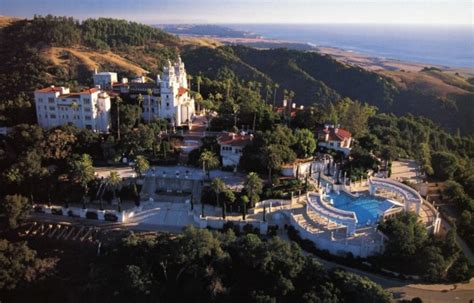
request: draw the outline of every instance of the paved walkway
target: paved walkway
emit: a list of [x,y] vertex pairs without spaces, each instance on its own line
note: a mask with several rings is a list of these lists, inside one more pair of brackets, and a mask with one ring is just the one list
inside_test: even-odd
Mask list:
[[392,172],[390,178],[391,179],[399,181],[406,180],[414,183],[418,183],[423,180],[418,169],[418,166],[415,160],[405,159],[407,160],[392,161]]

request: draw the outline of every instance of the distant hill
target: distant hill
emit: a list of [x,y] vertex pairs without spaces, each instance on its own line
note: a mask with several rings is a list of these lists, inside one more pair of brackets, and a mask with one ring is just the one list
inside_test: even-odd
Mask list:
[[283,89],[292,90],[296,93],[294,100],[297,104],[309,105],[332,102],[347,97],[377,106],[380,110],[397,114],[410,113],[427,117],[452,131],[459,129],[466,134],[474,134],[474,85],[463,77],[429,68],[421,72],[384,72],[380,74],[336,60],[329,56],[312,51],[291,50],[286,48],[270,49],[259,49],[242,46],[224,46],[211,38],[193,37],[179,38],[156,28],[128,21],[105,18],[90,19],[79,22],[71,18],[47,16],[26,20],[8,18],[0,19],[0,52],[0,111],[2,104],[21,102],[12,100],[28,97],[35,88],[51,84],[75,86],[91,84],[91,73],[93,69],[118,71],[120,78],[150,73],[152,79],[167,60],[176,58],[177,54],[181,54],[189,72],[194,75],[200,73],[211,78],[216,78],[221,70],[228,67],[243,81],[257,81],[263,84],[280,84],[276,100],[282,101]]
[[[391,74],[383,75],[337,61],[329,56],[316,53],[285,49],[274,49],[262,50],[241,46],[229,46],[212,49],[204,49],[188,46],[182,53],[189,70],[193,73],[201,72],[210,77],[215,77],[220,68],[229,67],[236,72],[238,76],[248,81],[265,78],[280,84],[278,100],[282,100],[282,93],[283,89],[295,90],[296,95],[294,99],[297,104],[310,105],[316,103],[332,102],[340,98],[345,97],[366,102],[376,106],[382,111],[395,113],[400,115],[410,113],[423,116],[431,119],[452,131],[459,129],[465,134],[474,133],[474,94],[470,92],[470,83],[460,76],[452,76],[439,71],[413,73],[414,79],[408,81],[408,77],[404,76],[407,81],[404,85]],[[429,80],[422,81],[423,76]]]
[[180,35],[189,35],[206,36],[215,37],[238,38],[257,38],[260,36],[249,32],[232,29],[228,27],[216,25],[158,25],[160,24],[154,26],[159,28],[169,33]]

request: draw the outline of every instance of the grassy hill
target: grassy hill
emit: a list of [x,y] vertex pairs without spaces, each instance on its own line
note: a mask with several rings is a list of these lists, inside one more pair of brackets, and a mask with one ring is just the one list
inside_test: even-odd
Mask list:
[[210,78],[217,78],[223,68],[231,69],[241,81],[257,81],[263,84],[280,84],[276,100],[282,100],[284,88],[296,92],[294,100],[297,104],[309,105],[332,102],[347,97],[377,106],[380,110],[400,114],[411,113],[428,117],[451,131],[459,129],[465,134],[474,133],[474,105],[474,85],[459,75],[449,74],[433,68],[428,68],[418,73],[386,71],[380,74],[338,61],[327,55],[288,49],[258,49],[241,46],[224,46],[210,38],[179,38],[152,27],[128,21],[105,18],[91,19],[79,22],[71,18],[47,16],[31,19],[0,18],[0,41],[9,41],[0,45],[0,109],[7,107],[13,108],[31,100],[31,93],[35,88],[51,84],[75,86],[91,85],[91,74],[94,69],[118,71],[120,77],[129,77],[150,73],[151,78],[160,71],[166,60],[175,58],[180,52],[189,72],[194,75],[200,73]]
[[228,46],[212,49],[205,49],[193,47],[185,48],[182,52],[189,70],[193,73],[201,72],[206,76],[215,77],[220,68],[229,67],[240,77],[249,82],[263,77],[281,85],[277,99],[281,100],[283,88],[296,92],[295,103],[307,105],[330,102],[345,97],[366,102],[386,112],[392,112],[400,115],[411,113],[429,118],[451,131],[461,130],[464,134],[474,134],[474,126],[471,121],[474,121],[474,95],[471,91],[472,84],[460,76],[432,70],[425,70],[421,72],[384,72],[380,74],[337,61],[329,56],[311,52],[283,49],[260,50],[241,46]]

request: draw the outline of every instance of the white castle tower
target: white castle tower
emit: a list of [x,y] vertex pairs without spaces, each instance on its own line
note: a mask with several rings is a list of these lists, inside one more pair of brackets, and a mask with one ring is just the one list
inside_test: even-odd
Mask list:
[[[188,89],[187,76],[184,64],[179,56],[178,60],[173,64],[168,60],[167,64],[163,67],[163,71],[161,77],[157,75],[157,84],[160,88],[160,99],[159,112],[153,115],[162,118],[170,119],[175,126],[187,125],[185,124],[190,123],[195,111],[194,99],[190,97]],[[148,120],[148,115],[144,114],[143,118]]]

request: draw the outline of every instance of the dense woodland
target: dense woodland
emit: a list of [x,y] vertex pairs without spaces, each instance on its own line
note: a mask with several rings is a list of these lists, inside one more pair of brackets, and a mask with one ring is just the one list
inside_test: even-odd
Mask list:
[[[60,267],[61,271],[26,285],[20,284],[20,290],[7,293],[8,302],[22,302],[36,296],[38,302],[76,302],[75,298],[86,298],[90,302],[127,302],[131,301],[150,302],[312,302],[390,302],[391,295],[376,284],[369,280],[341,270],[326,270],[312,257],[303,255],[297,244],[285,242],[276,237],[264,239],[250,232],[237,238],[232,230],[222,233],[187,228],[182,234],[170,237],[169,235],[132,235],[103,247],[101,257],[94,257],[94,252],[85,248],[74,256],[69,251]],[[21,268],[8,267],[11,276],[21,275]],[[67,273],[73,267],[75,272],[85,273],[80,276]],[[12,284],[0,285],[9,288]]]
[[[123,156],[136,160],[136,171],[140,174],[151,164],[175,164],[180,153],[176,148],[179,136],[160,138],[160,131],[171,129],[166,120],[157,120],[147,125],[140,121],[142,96],[137,100],[122,96],[113,100],[111,134],[99,134],[66,126],[45,130],[36,125],[32,95],[35,88],[50,84],[51,79],[75,87],[90,84],[60,71],[37,54],[45,46],[70,46],[78,42],[90,48],[127,52],[142,48],[165,60],[176,56],[179,47],[185,62],[193,77],[189,78],[198,109],[207,115],[209,130],[248,130],[254,134],[254,141],[245,148],[239,170],[263,181],[256,190],[239,193],[211,189],[207,194],[211,203],[250,206],[260,198],[283,197],[283,192],[308,188],[301,181],[283,184],[276,178],[283,164],[321,152],[316,147],[315,131],[327,123],[340,125],[354,133],[355,145],[348,160],[336,153],[334,158],[349,178],[358,179],[369,171],[390,170],[390,161],[408,156],[419,161],[423,172],[433,181],[446,182],[445,199],[451,201],[458,211],[457,232],[474,248],[474,138],[460,135],[469,131],[462,122],[473,112],[459,107],[457,111],[446,111],[445,104],[451,109],[461,105],[452,99],[440,105],[433,98],[414,91],[399,91],[390,80],[358,68],[346,66],[326,56],[282,49],[261,51],[243,47],[198,48],[178,46],[177,38],[146,26],[113,19],[86,20],[81,23],[71,19],[47,16],[27,21],[18,21],[0,30],[0,38],[11,43],[0,43],[0,107],[0,124],[13,127],[7,136],[0,136],[0,221],[5,230],[15,230],[23,221],[34,202],[86,203],[85,196],[93,198],[98,186],[92,166],[118,164]],[[185,235],[174,238],[128,238],[115,250],[109,250],[106,257],[94,261],[95,266],[84,274],[98,283],[81,290],[95,298],[111,297],[102,287],[124,299],[136,296],[151,301],[159,295],[171,296],[172,290],[183,289],[183,301],[193,292],[199,300],[228,301],[237,298],[255,302],[291,301],[316,302],[326,301],[343,302],[352,301],[355,293],[364,294],[362,302],[383,302],[389,299],[385,293],[366,280],[338,271],[326,272],[308,258],[303,258],[299,249],[275,239],[263,240],[251,235],[240,237],[190,230]],[[408,217],[383,225],[384,233],[403,239],[405,233],[412,234],[410,250],[404,255],[394,245],[386,252],[394,254],[375,261],[393,267],[420,253],[433,257],[427,260],[438,265],[434,270],[422,262],[414,268],[415,274],[435,280],[462,280],[469,276],[469,270],[457,247],[440,244],[440,239],[414,233],[419,227]],[[40,258],[24,244],[1,241],[0,246],[0,263],[17,262],[17,271],[0,276],[0,288],[12,289],[48,271],[52,264]],[[215,139],[209,136],[200,149],[191,153],[188,164],[210,169],[221,166]],[[307,105],[292,117],[287,110],[276,112],[283,99]],[[106,287],[100,279],[100,270],[115,280]],[[417,100],[406,110],[415,113],[402,115],[406,100]],[[144,252],[156,251],[162,264]],[[135,187],[122,194],[137,197]],[[428,118],[419,116],[421,110],[429,109]],[[118,190],[110,188],[108,196],[115,195]],[[170,264],[169,278],[163,265]],[[181,253],[170,255],[169,249],[176,249]],[[295,290],[294,283],[307,286]],[[277,279],[278,287],[268,281]],[[228,270],[235,267],[238,275]]]

